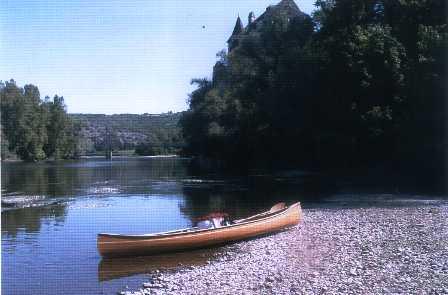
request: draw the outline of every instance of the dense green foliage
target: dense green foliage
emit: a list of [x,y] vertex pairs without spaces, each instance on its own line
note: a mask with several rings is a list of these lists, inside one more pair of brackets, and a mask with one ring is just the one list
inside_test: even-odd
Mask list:
[[318,0],[316,4],[317,10],[312,17],[298,17],[294,19],[275,18],[256,32],[243,34],[240,45],[227,54],[220,51],[212,80],[192,80],[199,87],[190,95],[189,109],[181,119],[184,136],[187,143],[186,152],[193,155],[220,160],[228,166],[273,168],[277,166],[350,168],[383,164],[400,166],[413,165],[414,169],[425,168],[436,173],[443,169],[446,149],[446,60],[447,45],[446,0],[385,1],[381,0]]
[[63,97],[55,96],[52,101],[48,96],[42,101],[37,87],[33,85],[25,85],[22,89],[16,85],[15,81],[12,80],[8,82],[0,82],[2,143],[2,159],[16,154],[20,159],[28,161],[36,161],[48,158],[62,159],[73,158],[79,156],[80,152],[78,144],[79,127],[70,120],[67,114]]
[[164,114],[145,114],[141,115],[133,114],[117,114],[113,115],[93,114],[70,114],[70,116],[75,122],[79,122],[82,127],[81,132],[84,145],[88,154],[101,153],[106,150],[111,149],[115,151],[126,150],[135,150],[137,155],[150,155],[173,154],[177,154],[183,145],[183,141],[178,123],[181,113],[173,113],[169,112]]
[[149,155],[172,154],[178,153],[183,145],[183,141],[178,124],[181,113],[169,113],[157,115],[145,114],[141,115],[129,114],[114,115],[80,114],[67,114],[64,98],[57,95],[52,99],[46,97],[42,101],[38,88],[33,85],[26,85],[22,88],[16,85],[16,81],[0,82],[1,108],[1,159],[17,158],[27,161],[37,161],[50,158],[57,159],[68,159],[91,154],[104,154],[105,150],[120,151],[129,151],[134,150],[139,155]]

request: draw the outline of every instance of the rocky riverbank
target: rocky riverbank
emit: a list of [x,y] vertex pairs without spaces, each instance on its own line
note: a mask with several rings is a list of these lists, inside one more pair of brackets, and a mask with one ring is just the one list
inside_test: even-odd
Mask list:
[[183,268],[169,272],[154,271],[140,290],[120,292],[122,294],[330,294],[448,294],[448,204],[447,200],[425,201],[402,200],[397,202],[383,198],[379,201],[365,201],[354,203],[339,201],[325,208],[303,209],[304,215],[300,225],[290,230],[266,237],[242,242],[224,247],[225,254],[204,266]]

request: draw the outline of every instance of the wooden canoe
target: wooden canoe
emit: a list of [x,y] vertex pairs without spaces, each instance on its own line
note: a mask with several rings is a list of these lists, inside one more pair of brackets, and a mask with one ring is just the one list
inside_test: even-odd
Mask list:
[[208,229],[191,228],[167,232],[144,235],[131,235],[109,234],[102,233],[98,235],[97,244],[99,253],[104,257],[129,256],[146,255],[185,250],[212,246],[255,237],[261,235],[272,233],[298,224],[301,218],[301,208],[300,203],[296,203],[290,206],[286,206],[282,202],[272,207],[271,210],[243,219],[235,220],[233,224],[216,228]]

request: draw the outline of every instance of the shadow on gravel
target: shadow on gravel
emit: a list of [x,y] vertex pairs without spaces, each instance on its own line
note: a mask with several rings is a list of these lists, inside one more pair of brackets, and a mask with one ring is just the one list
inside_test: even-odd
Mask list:
[[416,207],[422,207],[448,205],[448,196],[428,196],[412,195],[390,194],[336,194],[322,199],[317,202],[303,202],[302,207],[306,209],[346,209],[369,208],[393,208]]

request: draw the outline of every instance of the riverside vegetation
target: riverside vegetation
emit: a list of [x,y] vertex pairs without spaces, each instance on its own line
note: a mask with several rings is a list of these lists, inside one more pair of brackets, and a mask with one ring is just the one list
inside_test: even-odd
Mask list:
[[443,182],[445,178],[446,136],[446,70],[447,34],[446,1],[436,0],[424,1],[340,0],[318,0],[312,17],[301,12],[292,0],[283,0],[278,5],[270,7],[254,22],[249,15],[249,24],[244,29],[239,18],[229,42],[229,50],[219,52],[212,79],[193,79],[198,88],[190,94],[189,109],[183,116],[181,122],[186,143],[186,152],[203,159],[220,162],[226,167],[273,169],[295,167],[357,169],[387,166],[402,171],[415,171],[429,179]]
[[[435,198],[427,194],[404,193],[381,186],[375,176],[373,187],[355,188],[360,181],[325,174],[283,171],[270,175],[258,174],[240,178],[208,174],[201,177],[188,168],[186,159],[135,158],[120,162],[95,159],[34,165],[11,162],[2,164],[2,269],[2,293],[89,294],[110,293],[125,289],[124,294],[351,294],[448,294],[448,204],[445,195]],[[48,158],[69,158],[96,151],[113,142],[141,142],[142,151],[152,143],[148,123],[159,119],[161,133],[170,128],[181,128],[185,154],[222,163],[222,167],[248,169],[314,168],[343,170],[362,168],[369,170],[381,165],[416,174],[410,183],[420,183],[425,178],[446,185],[446,59],[447,45],[446,0],[317,0],[315,13],[311,16],[302,13],[292,0],[283,0],[255,20],[252,14],[245,29],[239,19],[229,42],[229,52],[219,52],[212,79],[194,79],[198,88],[190,94],[188,112],[177,114],[129,116],[75,115],[67,114],[62,96],[42,99],[36,86],[18,87],[14,81],[0,83],[2,160],[7,152],[28,161],[36,161]],[[296,228],[274,235],[222,247],[216,255],[199,266],[176,264],[173,270],[151,269],[149,278],[136,277],[115,279],[108,283],[98,281],[101,263],[94,237],[101,231],[147,233],[187,227],[198,217],[208,212],[225,211],[236,217],[265,203],[277,202],[280,197],[284,201],[301,200],[304,206],[304,218]],[[138,122],[138,128],[124,126],[127,122]],[[136,280],[141,287],[128,285]],[[118,148],[133,149],[130,144]],[[398,179],[389,177],[394,186]],[[382,195],[378,191],[395,192]]]
[[[106,149],[135,149],[138,154],[146,155],[180,153],[218,162],[221,167],[246,169],[254,168],[277,169],[281,168],[350,169],[381,167],[391,168],[401,171],[417,171],[419,177],[440,183],[445,181],[446,135],[446,95],[447,41],[446,0],[399,1],[365,0],[358,1],[318,0],[312,16],[302,13],[293,0],[285,0],[269,8],[257,20],[252,13],[245,29],[239,18],[229,42],[229,50],[219,52],[212,79],[192,79],[198,88],[189,95],[189,110],[179,114],[166,114],[166,121],[154,129],[151,124],[140,124],[146,117],[132,119],[127,115],[106,116],[98,115],[67,115],[63,98],[58,96],[41,100],[37,87],[30,85],[20,88],[13,81],[1,83],[2,139],[2,158],[15,153],[23,160],[34,161],[50,158],[69,158]],[[115,133],[116,125],[125,122],[139,122],[140,130],[132,130],[129,126]]]
[[147,114],[140,115],[132,114],[109,115],[95,114],[67,114],[64,97],[56,95],[51,99],[47,96],[42,100],[37,86],[30,84],[20,88],[14,80],[0,82],[1,108],[1,159],[17,158],[33,162],[50,158],[57,159],[66,159],[77,158],[83,155],[103,154],[108,149],[118,152],[123,151],[130,151],[139,155],[154,155],[178,153],[183,144],[178,123],[181,113],[170,113],[153,115]]
[[63,97],[56,95],[51,100],[48,96],[42,100],[37,86],[31,85],[26,85],[22,88],[17,86],[13,79],[8,82],[0,82],[1,108],[1,157],[4,159],[16,155],[21,159],[27,161],[39,161],[50,157],[67,159],[78,156],[81,148],[80,143],[80,126],[69,119]]

